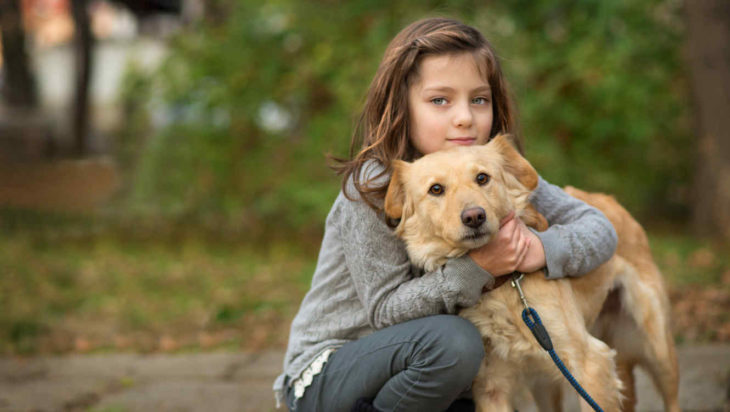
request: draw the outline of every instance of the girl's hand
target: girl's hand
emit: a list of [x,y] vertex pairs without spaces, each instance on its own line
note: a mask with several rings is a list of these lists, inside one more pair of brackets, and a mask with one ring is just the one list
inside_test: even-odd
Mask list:
[[512,212],[500,222],[500,228],[498,234],[487,244],[477,249],[471,250],[468,255],[481,267],[496,277],[510,274],[515,271],[530,273],[543,268],[546,262],[543,246],[538,237],[523,224]]

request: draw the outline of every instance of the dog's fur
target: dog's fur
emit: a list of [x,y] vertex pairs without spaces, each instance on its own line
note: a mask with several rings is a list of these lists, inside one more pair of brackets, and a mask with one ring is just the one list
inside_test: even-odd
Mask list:
[[[668,300],[660,273],[652,259],[646,235],[640,225],[610,196],[588,193],[569,187],[566,192],[602,210],[617,230],[619,242],[615,256],[590,273],[576,278],[546,280],[542,271],[527,275],[521,283],[528,302],[539,314],[552,339],[556,352],[590,395],[606,411],[632,411],[636,402],[632,370],[635,365],[641,365],[649,372],[664,399],[666,411],[678,411],[678,371],[675,350],[668,320]],[[448,258],[456,257],[485,244],[497,233],[500,220],[513,210],[527,225],[539,230],[547,229],[547,222],[529,203],[529,196],[539,183],[536,171],[512,146],[509,136],[500,135],[486,145],[456,148],[427,155],[411,163],[396,161],[385,201],[385,212],[390,219],[400,219],[394,232],[405,241],[410,258],[415,265],[432,270],[444,264]],[[521,384],[530,387],[541,411],[560,410],[562,403],[560,386],[563,378],[547,353],[538,344],[521,317],[523,307],[516,291],[507,285],[485,294],[477,305],[462,310],[460,314],[474,323],[481,332],[487,354],[473,386],[474,397],[479,411],[513,411],[512,400]],[[462,211],[480,206],[487,214],[484,223],[475,228],[463,223]],[[488,183],[481,185],[475,179],[480,172],[489,175]],[[435,184],[440,184],[444,192],[435,196],[428,191]],[[582,409],[590,408],[581,400]]]

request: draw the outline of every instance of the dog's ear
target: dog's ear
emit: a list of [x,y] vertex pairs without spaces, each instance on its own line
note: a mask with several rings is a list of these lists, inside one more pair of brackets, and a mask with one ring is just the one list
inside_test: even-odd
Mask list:
[[522,213],[520,217],[527,226],[535,229],[540,232],[546,231],[548,227],[548,223],[545,217],[541,214],[529,203]]
[[[403,177],[409,165],[408,163],[400,160],[394,160],[391,165],[392,172],[384,203],[384,209],[386,216],[387,222],[398,222],[402,219],[406,198]],[[397,226],[397,223],[392,224],[388,224],[392,226]]]
[[499,134],[492,139],[488,145],[493,147],[502,157],[504,170],[515,177],[519,182],[529,190],[534,190],[538,184],[538,175],[536,171],[528,161],[517,151],[516,146],[511,135],[505,134]]

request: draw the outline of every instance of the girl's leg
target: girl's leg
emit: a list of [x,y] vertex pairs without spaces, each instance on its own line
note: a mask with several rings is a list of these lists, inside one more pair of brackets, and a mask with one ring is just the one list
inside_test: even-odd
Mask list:
[[[373,399],[373,406],[382,411],[445,411],[457,397],[468,389],[477,373],[484,355],[482,339],[477,330],[469,321],[454,315],[437,315],[409,321],[380,330],[356,341],[348,343],[331,355],[323,370],[306,390],[304,396],[296,402],[295,411],[350,411],[357,399],[364,397]],[[288,394],[288,406],[292,406],[292,390]]]

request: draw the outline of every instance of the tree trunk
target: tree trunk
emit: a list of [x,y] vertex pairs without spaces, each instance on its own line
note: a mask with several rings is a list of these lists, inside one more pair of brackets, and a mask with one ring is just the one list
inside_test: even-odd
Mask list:
[[75,82],[76,90],[73,111],[73,124],[74,150],[78,156],[84,156],[88,148],[87,142],[89,130],[89,112],[90,108],[89,99],[89,87],[91,78],[92,62],[93,38],[90,26],[90,19],[87,7],[87,0],[71,0],[71,9],[75,26],[74,46],[75,52]]
[[693,186],[692,209],[692,223],[694,231],[701,235],[716,237],[730,240],[730,2],[726,0],[691,0],[684,3],[688,32],[688,54],[698,139],[698,154]]
[[37,87],[30,66],[26,49],[25,38],[20,5],[21,0],[1,0],[0,5],[0,28],[2,35],[2,54],[4,65],[4,77],[2,94],[5,102],[11,107],[36,109],[38,102]]

